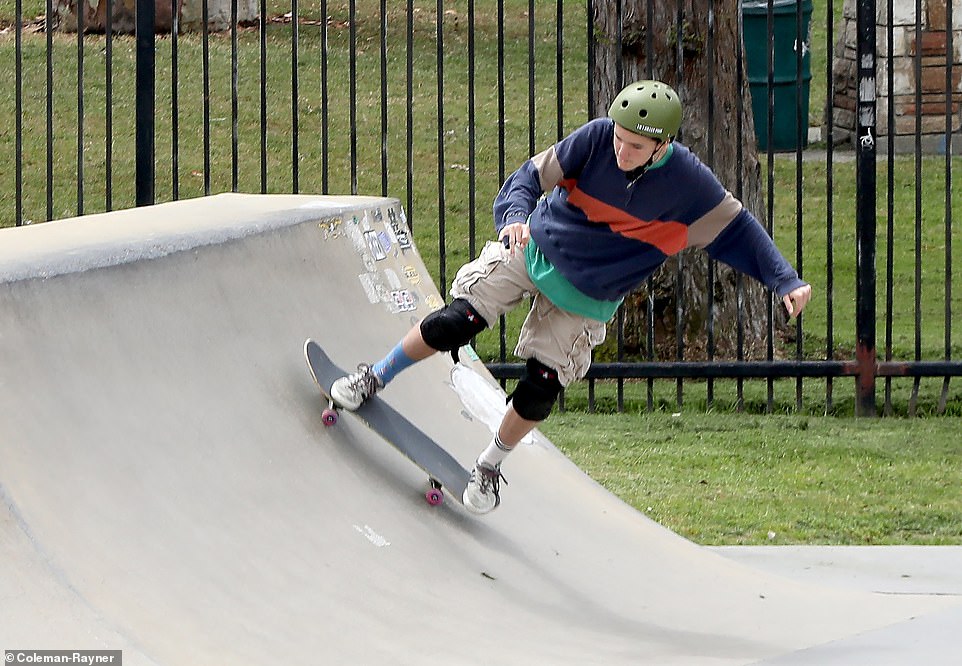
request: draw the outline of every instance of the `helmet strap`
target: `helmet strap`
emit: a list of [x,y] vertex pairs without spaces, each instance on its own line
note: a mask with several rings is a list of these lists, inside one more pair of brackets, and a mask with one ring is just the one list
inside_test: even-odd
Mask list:
[[655,155],[661,151],[662,147],[670,143],[674,139],[669,139],[660,141],[652,152],[645,164],[642,165],[626,173],[626,176],[629,182],[629,187],[633,186],[646,172],[651,167],[655,160]]

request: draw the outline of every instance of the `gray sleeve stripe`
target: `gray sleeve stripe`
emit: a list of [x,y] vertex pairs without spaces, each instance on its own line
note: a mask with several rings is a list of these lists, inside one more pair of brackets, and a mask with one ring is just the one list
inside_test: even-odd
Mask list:
[[558,160],[554,147],[553,146],[532,157],[531,161],[537,169],[539,176],[540,184],[544,192],[550,192],[563,179],[564,175],[563,170]]
[[714,241],[718,236],[742,210],[742,205],[731,193],[726,191],[725,197],[712,209],[689,226],[688,233],[688,247],[704,247]]

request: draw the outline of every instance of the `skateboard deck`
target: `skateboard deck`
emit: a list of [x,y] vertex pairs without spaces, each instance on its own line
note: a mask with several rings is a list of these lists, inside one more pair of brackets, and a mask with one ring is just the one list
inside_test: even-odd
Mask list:
[[[350,413],[392,445],[428,475],[431,488],[424,494],[429,504],[439,504],[444,500],[443,487],[460,503],[470,475],[450,454],[436,443],[426,434],[376,394],[370,398],[355,411]],[[327,403],[322,416],[325,425],[332,426],[337,422],[339,408],[330,394],[330,387],[336,379],[349,374],[334,363],[317,342],[309,339],[305,342],[304,353],[312,375]]]

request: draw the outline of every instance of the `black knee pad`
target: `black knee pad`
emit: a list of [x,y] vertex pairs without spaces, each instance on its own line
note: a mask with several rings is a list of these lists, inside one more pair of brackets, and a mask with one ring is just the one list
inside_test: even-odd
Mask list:
[[431,347],[439,351],[449,351],[456,350],[467,343],[480,332],[486,329],[488,325],[484,318],[466,301],[462,299],[456,299],[447,306],[428,315],[420,324],[420,330],[423,340]]
[[511,396],[511,401],[515,411],[524,419],[532,421],[543,421],[548,417],[562,388],[556,371],[534,359],[529,359],[522,377]]

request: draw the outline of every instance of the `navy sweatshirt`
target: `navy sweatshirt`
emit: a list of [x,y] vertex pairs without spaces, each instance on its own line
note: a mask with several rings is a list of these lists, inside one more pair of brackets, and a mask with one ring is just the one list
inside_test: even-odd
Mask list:
[[762,282],[780,297],[805,284],[781,254],[758,220],[720,184],[717,178],[688,148],[676,141],[669,158],[634,181],[617,166],[613,145],[614,124],[608,117],[589,122],[548,149],[528,160],[506,180],[493,205],[496,231],[511,223],[528,221],[532,238],[544,256],[577,290],[594,299],[616,302],[643,283],[667,258],[688,247],[703,247],[710,256]]

